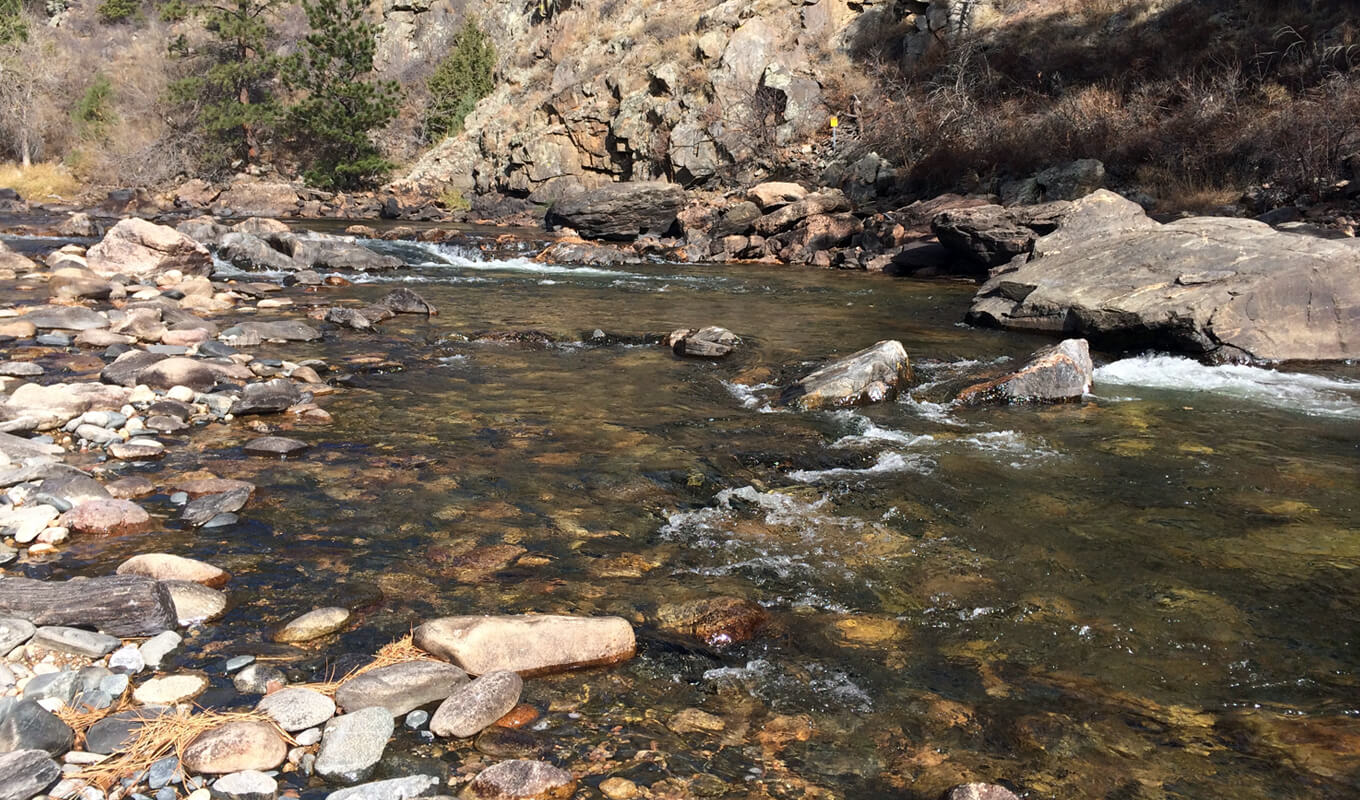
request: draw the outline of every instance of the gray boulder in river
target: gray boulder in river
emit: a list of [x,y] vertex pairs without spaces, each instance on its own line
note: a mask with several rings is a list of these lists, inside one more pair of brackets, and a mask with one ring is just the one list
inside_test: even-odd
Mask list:
[[1077,400],[1090,391],[1094,370],[1087,341],[1083,339],[1068,339],[1057,345],[1037,351],[1026,364],[1014,372],[964,389],[958,396],[958,402],[973,405],[988,403],[1061,402]]
[[643,234],[666,235],[674,227],[677,216],[686,203],[686,192],[679,185],[655,181],[613,183],[568,195],[556,201],[547,213],[546,223],[549,228],[568,227],[575,229],[583,238],[596,239],[632,240]]
[[902,344],[895,340],[883,340],[872,346],[830,363],[807,375],[784,390],[779,403],[804,410],[857,405],[888,399],[895,395],[900,382],[910,378],[911,372],[908,356]]
[[1136,204],[1103,189],[1075,202],[1053,231],[1033,241],[1032,251],[997,269],[975,295],[967,321],[1010,329],[1087,337],[1126,347],[1179,350],[1220,361],[1344,360],[1360,357],[1360,241],[1330,240],[1278,231],[1256,220],[1197,216],[1162,225],[1146,217]]

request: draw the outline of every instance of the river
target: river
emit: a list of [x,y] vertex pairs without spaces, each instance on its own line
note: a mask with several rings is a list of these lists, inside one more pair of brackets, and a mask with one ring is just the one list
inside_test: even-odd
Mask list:
[[[199,631],[190,665],[213,669],[228,653],[270,653],[261,630],[320,604],[358,608],[362,623],[314,652],[278,651],[279,663],[299,677],[342,666],[438,614],[544,612],[622,615],[636,624],[640,655],[619,667],[526,681],[525,699],[545,713],[533,727],[538,743],[562,765],[621,776],[675,797],[931,797],[964,780],[1004,781],[1035,798],[1355,798],[1360,782],[1360,366],[1340,365],[1304,372],[1200,365],[1184,358],[1101,353],[1092,397],[1067,406],[956,408],[948,400],[970,382],[1015,366],[1047,340],[959,325],[974,286],[762,265],[570,267],[487,257],[471,246],[375,243],[412,267],[314,295],[376,298],[397,282],[417,290],[442,311],[430,319],[399,316],[372,335],[345,332],[276,353],[325,359],[341,376],[342,391],[325,399],[335,425],[287,429],[316,446],[302,459],[272,463],[243,457],[244,425],[200,427],[155,468],[170,476],[197,468],[254,481],[261,488],[235,528],[164,533],[67,545],[51,574],[105,574],[131,553],[154,549],[200,557],[235,573],[229,616]],[[900,339],[913,360],[912,388],[894,401],[853,410],[795,413],[775,408],[776,388],[826,360],[885,339]],[[660,605],[718,596],[741,598],[764,608],[769,620],[749,641],[701,643],[660,629]],[[728,327],[744,341],[726,361],[681,360],[646,337],[704,324]],[[440,761],[456,770],[473,745],[424,742],[408,731],[396,763]],[[675,732],[666,723],[687,707],[717,715],[724,729]],[[468,341],[483,331],[531,331],[514,342]]]

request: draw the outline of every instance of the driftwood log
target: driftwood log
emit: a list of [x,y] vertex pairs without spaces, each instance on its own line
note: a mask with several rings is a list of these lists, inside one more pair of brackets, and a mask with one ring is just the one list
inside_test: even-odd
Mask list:
[[18,617],[39,625],[60,625],[95,629],[114,636],[149,636],[176,627],[177,619],[171,597],[167,589],[156,580],[142,576],[117,575],[64,581],[42,581],[18,577],[0,577],[0,615]]

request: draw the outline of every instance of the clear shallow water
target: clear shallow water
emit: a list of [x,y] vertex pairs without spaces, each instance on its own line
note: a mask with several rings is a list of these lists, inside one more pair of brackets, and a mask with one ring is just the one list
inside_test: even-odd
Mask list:
[[[287,431],[316,445],[307,458],[282,464],[241,457],[242,427],[202,430],[156,469],[168,478],[195,467],[254,480],[261,488],[236,529],[77,544],[61,568],[105,572],[129,553],[154,548],[202,556],[236,573],[233,612],[200,635],[207,652],[261,652],[261,626],[325,603],[359,608],[361,624],[311,653],[279,653],[297,668],[376,647],[435,614],[490,612],[621,613],[638,625],[640,657],[618,668],[529,681],[525,698],[545,711],[541,733],[560,762],[654,785],[735,797],[930,797],[963,780],[1007,780],[1038,798],[1344,798],[1360,790],[1360,578],[1360,370],[1345,366],[1310,375],[1200,365],[1168,358],[1107,359],[1085,403],[1047,408],[954,409],[947,400],[969,382],[1008,367],[1047,341],[958,326],[973,287],[771,267],[642,265],[596,269],[478,260],[475,248],[383,245],[417,266],[351,289],[296,293],[296,297],[379,297],[393,280],[409,281],[443,313],[429,320],[401,316],[372,337],[348,332],[278,353],[320,356],[355,376],[328,403],[335,425]],[[791,413],[771,407],[779,387],[823,360],[887,338],[900,338],[915,362],[914,389],[894,402],[850,411]],[[771,620],[753,640],[716,648],[663,632],[655,624],[659,604],[724,595],[761,604]],[[710,323],[732,328],[746,343],[728,362],[682,361],[643,337]],[[675,734],[664,724],[675,711],[694,705],[725,718],[725,732]],[[556,345],[462,342],[475,332],[531,329],[553,335]],[[466,550],[509,544],[525,549],[513,559],[457,560]],[[420,751],[457,768],[470,749]]]

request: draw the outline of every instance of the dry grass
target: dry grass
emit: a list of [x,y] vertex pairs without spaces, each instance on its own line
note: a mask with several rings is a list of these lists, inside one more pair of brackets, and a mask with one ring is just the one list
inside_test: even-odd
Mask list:
[[55,163],[36,163],[26,169],[13,162],[0,164],[0,187],[15,189],[26,200],[40,202],[57,202],[76,200],[80,193],[81,184],[63,165]]
[[279,736],[286,742],[293,743],[291,737],[276,725],[272,719],[260,712],[222,712],[201,710],[196,712],[186,711],[148,719],[137,732],[136,737],[125,750],[72,776],[106,791],[122,779],[146,770],[157,761],[170,755],[182,758],[185,749],[199,736],[208,731],[232,722],[262,722],[274,727]]
[[415,646],[411,633],[384,646],[376,653],[373,661],[355,669],[343,676],[326,682],[303,684],[299,686],[317,691],[332,698],[340,686],[347,681],[373,670],[398,664],[419,661],[440,661],[438,659]]

